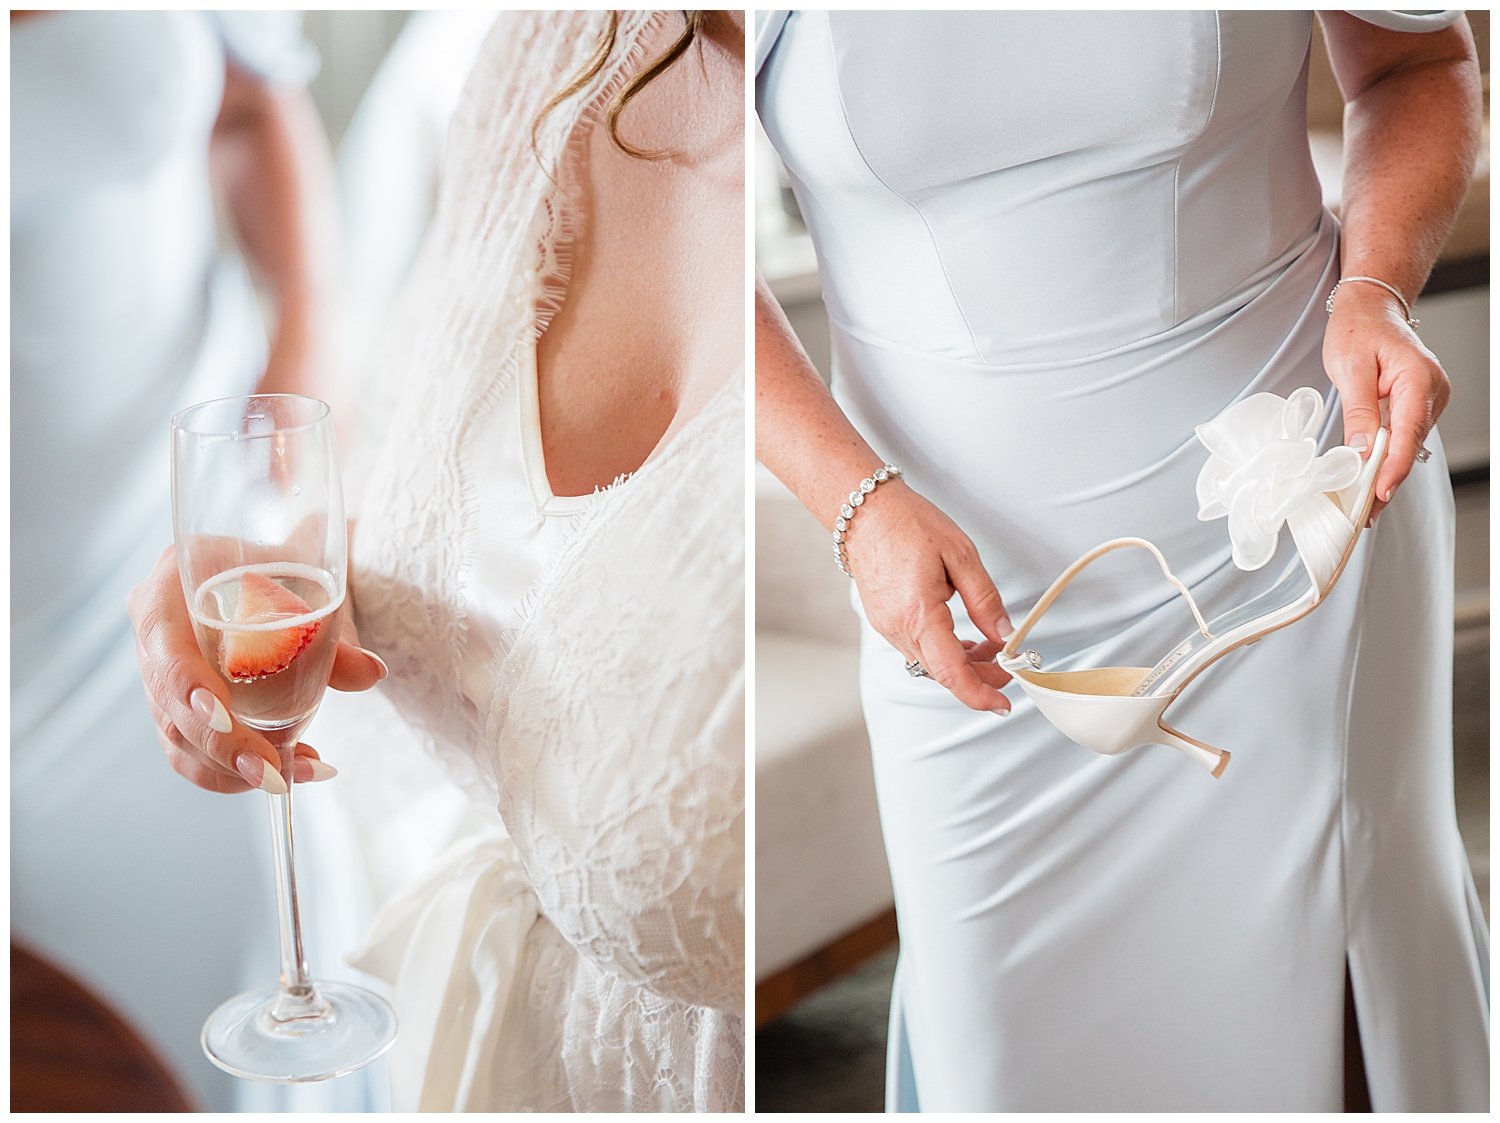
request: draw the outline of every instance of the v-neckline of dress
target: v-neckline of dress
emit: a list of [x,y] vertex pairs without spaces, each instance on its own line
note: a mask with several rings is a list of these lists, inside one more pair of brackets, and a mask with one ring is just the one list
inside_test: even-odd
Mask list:
[[[651,466],[669,457],[684,436],[693,430],[724,390],[722,385],[686,420],[674,418],[645,459],[636,469],[621,474],[608,484],[597,485],[592,492],[578,495],[557,495],[553,489],[548,472],[542,437],[536,341],[523,341],[518,350],[519,413],[522,459],[537,512],[544,516],[570,516],[580,513],[596,499],[629,483]],[[727,378],[724,386],[732,385],[734,378]]]
[[[523,340],[518,349],[518,372],[521,452],[530,489],[538,512],[543,515],[572,515],[581,511],[606,488],[597,488],[589,494],[559,496],[553,491],[547,469],[542,439],[536,345],[534,340]],[[629,478],[629,474],[616,480],[610,487],[617,486]]]

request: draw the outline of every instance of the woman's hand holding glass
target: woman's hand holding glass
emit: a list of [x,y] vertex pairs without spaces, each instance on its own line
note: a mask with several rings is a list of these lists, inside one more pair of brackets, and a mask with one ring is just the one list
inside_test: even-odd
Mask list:
[[[255,788],[279,793],[283,788],[278,751],[266,737],[230,716],[228,687],[221,674],[204,658],[196,638],[180,581],[175,545],[167,547],[151,572],[131,592],[127,603],[137,639],[137,652],[148,701],[170,767],[195,785],[217,793],[241,793]],[[341,630],[328,685],[340,691],[364,691],[387,676],[383,660],[360,647],[348,605],[341,613]],[[328,779],[335,774],[312,747],[299,742],[294,749],[293,780],[300,783]]]
[[237,994],[211,1012],[200,1039],[210,1061],[239,1077],[289,1084],[330,1079],[365,1065],[389,1048],[398,1029],[394,1011],[379,995],[342,981],[315,982],[307,965],[298,899],[291,785],[298,779],[326,778],[332,773],[299,739],[332,679],[366,688],[382,677],[380,660],[357,647],[348,628],[347,531],[330,411],[322,401],[294,395],[259,395],[205,402],[178,413],[172,420],[172,495],[174,545],[129,598],[148,695],[172,767],[201,787],[222,792],[258,787],[268,794],[281,965],[279,985]]

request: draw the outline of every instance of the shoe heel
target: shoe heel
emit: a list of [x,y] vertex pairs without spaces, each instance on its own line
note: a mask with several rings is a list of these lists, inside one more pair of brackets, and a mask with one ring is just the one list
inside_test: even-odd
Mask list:
[[1168,725],[1163,721],[1158,721],[1158,727],[1163,736],[1159,740],[1160,744],[1178,749],[1211,772],[1212,777],[1219,778],[1227,767],[1231,754],[1226,750],[1215,748],[1185,735]]

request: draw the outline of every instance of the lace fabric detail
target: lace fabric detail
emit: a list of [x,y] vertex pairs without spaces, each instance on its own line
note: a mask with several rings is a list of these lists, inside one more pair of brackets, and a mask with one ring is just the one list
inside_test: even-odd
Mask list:
[[[603,971],[579,956],[546,919],[533,928],[526,947],[524,966],[508,1016],[525,1031],[507,1034],[500,1062],[507,1071],[535,1073],[539,1078],[507,1090],[499,1110],[520,1112],[569,1111],[586,1102],[593,1111],[665,1112],[669,1111],[742,1112],[745,1069],[743,1025],[739,1016],[709,1007],[679,1004]],[[554,1001],[559,990],[571,995],[566,1007]]]
[[[742,500],[740,378],[736,378],[674,443],[667,456],[649,464],[594,511],[539,596],[531,619],[502,669],[485,741],[503,748],[496,758],[500,806],[547,915],[579,951],[607,970],[672,998],[740,1011],[743,981],[743,536],[723,520]],[[610,937],[623,927],[640,938],[625,946]],[[579,741],[584,753],[557,753],[555,746]]]
[[502,15],[481,52],[452,126],[435,224],[414,270],[385,368],[394,389],[386,436],[372,460],[355,543],[351,581],[362,640],[384,656],[392,672],[382,688],[476,802],[498,808],[544,913],[528,940],[492,1062],[496,1101],[468,1109],[734,1110],[743,1090],[743,542],[735,512],[743,500],[743,378],[736,378],[647,465],[603,492],[576,518],[556,567],[525,598],[526,621],[496,656],[494,696],[479,706],[460,690],[482,464],[473,463],[469,444],[489,416],[517,393],[518,347],[532,347],[566,297],[574,215],[588,134],[612,93],[643,61],[643,45],[668,15],[622,12],[615,53],[589,86],[542,119],[533,153],[532,124],[545,101],[581,69],[598,37],[602,12]]
[[[723,517],[743,502],[741,380],[736,378],[658,461],[649,463],[594,510],[537,600],[533,616],[503,668],[485,742],[496,746],[501,811],[550,927],[584,960],[574,972],[533,973],[511,1042],[522,1042],[527,1066],[551,1066],[572,1086],[594,1082],[606,1057],[625,1064],[640,1096],[614,1105],[617,1110],[663,1110],[663,1096],[681,1108],[736,1102],[743,1074],[744,632],[743,538]],[[619,1039],[574,1033],[557,1019],[582,979],[587,991],[631,1013]],[[669,1096],[662,1082],[683,1082]]]
[[571,226],[564,217],[569,194],[560,184],[571,156],[581,151],[595,115],[639,54],[638,41],[662,17],[630,12],[621,19],[618,54],[590,86],[540,120],[532,151],[532,127],[547,99],[584,66],[601,26],[602,13],[573,12],[499,18],[481,50],[452,121],[434,222],[403,297],[391,343],[370,399],[388,403],[384,440],[370,464],[355,546],[355,603],[362,634],[390,654],[387,691],[475,795],[486,794],[470,755],[450,747],[475,743],[482,717],[457,687],[466,653],[465,583],[474,559],[477,474],[467,455],[470,439],[515,388],[518,346],[532,346],[566,296]]

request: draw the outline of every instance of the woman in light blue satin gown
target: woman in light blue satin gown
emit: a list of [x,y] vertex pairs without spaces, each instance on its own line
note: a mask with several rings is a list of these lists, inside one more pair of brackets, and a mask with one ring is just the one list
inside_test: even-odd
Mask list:
[[[301,1088],[254,1084],[221,1073],[203,1056],[198,1033],[207,1014],[232,994],[276,977],[277,943],[269,830],[260,801],[226,799],[189,788],[165,764],[139,678],[124,597],[170,538],[169,417],[196,401],[262,389],[290,390],[309,361],[316,273],[296,222],[313,222],[319,153],[307,149],[305,86],[318,62],[291,13],[64,12],[11,16],[11,338],[12,474],[11,917],[13,938],[78,978],[128,1020],[165,1060],[199,1107],[208,1110],[364,1110],[384,1103],[368,1073]],[[361,934],[355,859],[316,796],[300,811],[299,864],[316,891],[303,899],[316,962],[331,969]],[[210,149],[231,161],[220,180],[251,260],[278,301],[277,329],[269,349],[243,259],[219,244],[210,174]],[[266,156],[266,128],[279,158]]]
[[[1329,318],[1323,302],[1342,275],[1377,275],[1414,298],[1459,204],[1476,149],[1479,75],[1461,12],[1322,14],[1349,111],[1344,228],[1322,204],[1305,131],[1311,12],[1005,12],[772,13],[759,27],[757,104],[814,241],[833,336],[834,400],[828,400],[764,291],[757,343],[759,455],[830,528],[846,491],[885,460],[906,472],[866,497],[845,542],[864,624],[862,687],[901,935],[888,1071],[891,1110],[1336,1111],[1343,1107],[1346,963],[1374,1110],[1481,1111],[1487,1106],[1487,933],[1455,821],[1451,756],[1453,500],[1433,419],[1447,400],[1446,380],[1384,289],[1346,283]],[[1320,447],[1373,435],[1382,398],[1396,437],[1378,492],[1399,486],[1329,599],[1304,621],[1214,665],[1171,711],[1174,725],[1235,757],[1220,781],[1163,747],[1097,757],[1058,734],[985,656],[1065,566],[1100,541],[1130,535],[1155,541],[1210,616],[1246,601],[1297,563],[1286,540],[1272,565],[1248,575],[1233,566],[1223,522],[1199,522],[1193,482],[1208,455],[1192,431],[1245,395],[1313,386],[1328,403]],[[1050,669],[1133,664],[1193,631],[1185,608],[1147,559],[1118,557],[1086,571],[1043,620]],[[903,663],[917,657],[942,683],[910,677]]]

